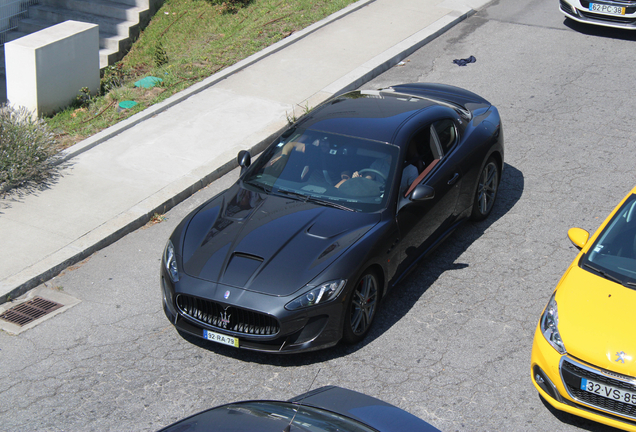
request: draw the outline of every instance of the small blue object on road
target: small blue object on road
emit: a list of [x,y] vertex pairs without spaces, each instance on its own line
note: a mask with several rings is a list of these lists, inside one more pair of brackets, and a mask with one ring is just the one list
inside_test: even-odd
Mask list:
[[457,59],[453,60],[453,63],[457,64],[459,66],[465,66],[469,63],[473,63],[476,62],[476,58],[475,57],[471,55],[471,56],[465,59]]

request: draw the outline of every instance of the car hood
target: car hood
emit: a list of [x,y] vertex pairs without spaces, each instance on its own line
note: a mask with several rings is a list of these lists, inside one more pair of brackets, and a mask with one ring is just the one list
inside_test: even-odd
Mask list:
[[184,234],[182,254],[182,267],[185,273],[193,277],[225,285],[277,296],[289,295],[306,285],[380,220],[380,215],[347,211],[282,197],[253,192],[235,185],[200,209],[191,219]]
[[[636,376],[636,339],[633,332],[636,327],[636,291],[586,271],[574,264],[560,283],[556,296],[559,320],[558,328],[566,349],[569,354],[591,364],[628,376]],[[625,362],[617,361],[619,352],[625,353]]]

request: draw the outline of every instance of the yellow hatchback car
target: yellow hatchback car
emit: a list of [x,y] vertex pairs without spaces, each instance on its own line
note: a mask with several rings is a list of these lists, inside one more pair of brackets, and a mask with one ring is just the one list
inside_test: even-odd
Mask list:
[[580,251],[561,279],[541,316],[534,337],[531,360],[532,381],[542,397],[556,409],[621,429],[636,431],[636,186],[612,212],[592,237],[584,229],[572,228],[568,231],[569,238]]

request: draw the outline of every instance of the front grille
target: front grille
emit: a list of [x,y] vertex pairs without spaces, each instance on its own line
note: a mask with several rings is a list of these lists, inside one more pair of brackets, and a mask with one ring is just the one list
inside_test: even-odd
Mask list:
[[636,9],[636,0],[626,0],[620,1],[622,0],[600,1],[596,1],[580,0],[581,6],[586,9],[589,10],[590,3],[600,3],[618,6],[626,7],[626,13],[633,13],[633,10]]
[[594,13],[586,12],[588,11],[579,10],[579,13],[583,16],[589,19],[600,21],[604,21],[622,24],[632,24],[636,23],[636,19],[627,17],[604,15]]
[[601,382],[626,391],[632,392],[636,395],[636,385],[612,378],[598,372],[585,368],[579,366],[564,358],[561,364],[561,373],[565,385],[570,395],[577,400],[586,404],[600,409],[606,411],[622,415],[636,419],[636,406],[635,406],[587,392],[580,389],[580,378],[586,378],[597,382]]
[[272,316],[232,306],[223,306],[216,302],[186,295],[178,295],[176,301],[177,307],[183,315],[212,327],[227,331],[248,335],[275,336],[280,330],[280,326],[276,318]]

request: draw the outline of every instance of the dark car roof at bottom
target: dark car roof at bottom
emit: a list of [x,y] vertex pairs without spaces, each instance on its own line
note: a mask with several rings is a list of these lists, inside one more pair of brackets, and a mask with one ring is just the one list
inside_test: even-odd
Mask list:
[[433,101],[417,97],[410,97],[396,93],[375,91],[371,92],[354,91],[335,98],[318,107],[298,122],[299,127],[320,131],[352,136],[384,142],[391,142],[395,132],[403,122],[417,111],[436,105]]
[[[350,390],[334,386],[326,386],[293,398],[290,402],[309,407],[313,407],[334,412],[349,418],[357,420],[381,432],[440,432],[435,427],[413,415],[392,405],[372,397]],[[281,432],[289,423],[284,419],[271,416],[236,415],[241,413],[240,407],[244,402],[233,404],[222,405],[199,413],[179,421],[161,430],[160,432],[206,432],[223,431],[260,432]],[[249,402],[273,402],[271,401],[245,401]],[[300,430],[292,426],[291,431]],[[234,406],[236,409],[227,409]]]
[[351,390],[334,386],[325,386],[296,397],[292,399],[293,402],[324,409],[342,414],[347,417],[355,419],[382,432],[439,432],[438,429],[421,419],[393,405],[368,395]]

